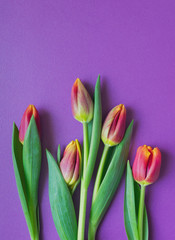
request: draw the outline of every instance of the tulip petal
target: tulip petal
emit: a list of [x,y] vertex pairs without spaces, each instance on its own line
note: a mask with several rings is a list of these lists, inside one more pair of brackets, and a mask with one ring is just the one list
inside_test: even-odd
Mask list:
[[79,155],[77,151],[76,163],[75,164],[73,175],[69,184],[72,185],[73,184],[78,180],[79,176],[79,168],[80,166]]
[[148,163],[147,170],[147,176],[145,180],[145,182],[149,183],[153,183],[154,182],[158,179],[160,171],[161,163],[161,153],[159,149],[158,148],[154,148],[152,151],[152,157]]
[[133,166],[132,171],[133,171],[133,175],[134,179],[138,182],[144,181],[146,177],[147,170],[147,166],[149,159],[149,158],[151,155],[150,150],[149,152],[146,145],[142,146],[140,146],[137,151]]
[[60,164],[60,168],[64,178],[67,183],[69,183],[71,180],[73,175],[75,164],[76,152],[74,151],[69,152],[65,151],[68,149],[65,149],[64,155],[62,156],[64,156],[61,161]]
[[123,138],[125,132],[126,118],[126,110],[124,106],[124,105],[121,104],[121,109],[118,116],[117,117],[116,121],[117,121],[115,125],[116,125],[116,127],[114,131],[113,141],[116,142],[120,143]]

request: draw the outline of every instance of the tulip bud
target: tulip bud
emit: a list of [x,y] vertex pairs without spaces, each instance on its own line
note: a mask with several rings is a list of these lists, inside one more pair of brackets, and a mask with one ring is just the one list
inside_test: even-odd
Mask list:
[[19,139],[22,144],[23,144],[26,132],[30,122],[32,115],[34,116],[38,130],[38,131],[40,135],[40,120],[38,112],[34,105],[29,105],[25,111],[22,118],[19,130]]
[[124,105],[122,104],[120,104],[112,109],[108,114],[103,125],[102,130],[101,138],[105,145],[112,146],[119,144],[122,140],[125,132],[126,118],[126,110]]
[[159,175],[161,164],[161,153],[159,149],[157,147],[153,149],[149,146],[143,145],[145,146],[140,146],[137,150],[136,156],[134,162],[132,170],[134,179],[140,184],[145,186],[153,183],[156,181]]
[[65,149],[62,160],[61,159],[60,165],[60,169],[64,178],[66,182],[70,188],[72,190],[79,178],[81,173],[81,158],[82,160],[81,153],[80,144],[77,139],[75,141],[71,141],[67,146]]
[[91,98],[89,94],[86,89],[82,83],[79,78],[77,78],[72,88],[71,95],[71,100],[72,112],[75,119],[81,122],[89,122],[92,120],[93,116],[93,103]]

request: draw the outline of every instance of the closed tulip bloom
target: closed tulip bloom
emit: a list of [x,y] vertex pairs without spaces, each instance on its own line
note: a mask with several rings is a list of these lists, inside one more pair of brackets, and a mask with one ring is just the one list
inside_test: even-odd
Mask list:
[[140,146],[137,150],[136,156],[134,162],[132,170],[134,179],[140,184],[145,186],[153,183],[156,181],[159,175],[161,164],[161,153],[159,149],[157,147],[153,149],[149,146],[143,145],[145,146]]
[[40,119],[39,114],[37,110],[34,105],[29,105],[25,111],[22,118],[19,130],[19,139],[22,144],[23,144],[25,136],[27,130],[32,116],[34,116],[38,130],[40,136]]
[[77,78],[72,88],[71,95],[71,100],[72,112],[75,119],[83,123],[84,122],[89,122],[92,120],[93,116],[93,103],[91,98],[89,94],[86,89],[82,83],[79,78]]
[[124,136],[126,123],[126,110],[124,105],[122,104],[120,104],[113,108],[108,114],[103,125],[102,130],[101,138],[105,145],[112,146],[119,144],[122,140]]
[[60,165],[60,169],[64,178],[70,189],[73,189],[74,186],[78,180],[80,176],[81,172],[81,162],[82,158],[81,153],[81,149],[80,144],[77,139],[75,141],[71,141],[67,146],[65,149],[62,160],[61,159]]

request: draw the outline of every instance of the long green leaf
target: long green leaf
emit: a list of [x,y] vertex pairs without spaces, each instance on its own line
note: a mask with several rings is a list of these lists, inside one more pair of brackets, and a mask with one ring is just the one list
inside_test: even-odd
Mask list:
[[39,234],[39,216],[38,211],[39,213],[38,204],[38,186],[40,173],[41,163],[41,146],[40,139],[37,127],[34,116],[32,116],[27,130],[25,136],[23,147],[23,163],[25,180],[26,188],[26,193],[29,211],[30,212],[30,216],[33,228],[33,236],[35,236]]
[[57,159],[58,165],[60,163],[61,159],[61,153],[60,144],[58,145],[57,154]]
[[94,97],[94,113],[92,129],[91,141],[90,146],[89,153],[88,162],[86,170],[85,179],[84,178],[86,187],[88,187],[93,173],[94,168],[99,146],[100,142],[101,131],[102,117],[101,97],[100,86],[100,75],[99,75],[96,83]]
[[77,238],[77,223],[75,211],[71,195],[69,190],[65,181],[55,160],[49,151],[47,151],[46,150],[49,169],[49,196],[51,209],[54,222],[58,233],[61,240],[76,240]]
[[125,190],[124,209],[124,215],[125,227],[128,238],[128,240],[139,240],[139,238],[137,226],[137,220],[136,211],[135,200],[134,181],[131,170],[129,161],[128,160],[127,167],[126,177]]
[[16,181],[18,192],[23,210],[27,224],[30,233],[32,233],[32,226],[28,207],[26,194],[25,189],[25,181],[23,167],[22,155],[22,151],[23,147],[19,140],[19,132],[14,122],[13,126],[12,145],[12,153],[13,163]]
[[40,173],[41,163],[41,146],[40,139],[34,116],[31,117],[30,123],[26,132],[23,148],[23,161],[25,180],[26,180],[27,194],[29,201],[32,199],[32,203],[33,201],[37,206],[38,200],[38,185]]
[[93,120],[89,122],[88,125],[88,142],[90,143],[91,142],[92,132]]
[[[143,226],[143,240],[148,240],[149,235],[149,231],[148,220],[146,206],[144,208]],[[140,188],[138,183],[134,181],[135,197],[136,213],[138,219],[139,200],[140,202]]]
[[117,146],[116,147],[114,154],[110,163],[107,171],[103,179],[94,201],[92,204],[91,208],[90,219],[91,227],[92,225],[95,229],[98,226],[108,207],[111,202],[123,174],[126,163],[128,156],[130,142],[132,133],[133,125],[133,121],[132,121],[126,132],[124,137],[121,143]]
[[[135,182],[133,178],[132,173],[129,162],[128,160],[127,168],[126,181],[125,194],[124,211],[125,227],[128,238],[128,240],[132,240],[139,239],[137,225],[138,213],[140,197],[140,189],[139,184]],[[144,207],[144,211],[143,228],[143,240],[148,240],[149,231],[148,226],[148,221],[146,207]]]

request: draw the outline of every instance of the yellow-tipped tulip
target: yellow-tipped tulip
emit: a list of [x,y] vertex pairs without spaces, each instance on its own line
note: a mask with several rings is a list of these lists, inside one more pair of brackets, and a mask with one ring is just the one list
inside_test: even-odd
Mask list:
[[125,132],[126,118],[126,110],[124,105],[122,104],[120,104],[113,108],[108,114],[103,125],[101,137],[105,145],[112,146],[119,144],[122,140]]
[[145,186],[153,183],[156,181],[159,175],[161,164],[161,153],[159,149],[157,147],[153,149],[149,146],[143,145],[145,146],[140,146],[137,150],[136,156],[134,162],[132,170],[134,179],[140,184]]
[[71,93],[71,100],[72,112],[75,119],[83,123],[84,122],[89,122],[92,120],[93,116],[93,103],[91,98],[89,94],[86,89],[82,83],[79,78],[77,78],[73,85]]
[[60,169],[64,178],[66,182],[72,191],[80,176],[81,172],[81,160],[82,162],[81,149],[80,144],[77,139],[75,141],[71,141],[67,146],[65,149],[62,160],[61,159],[60,165]]

